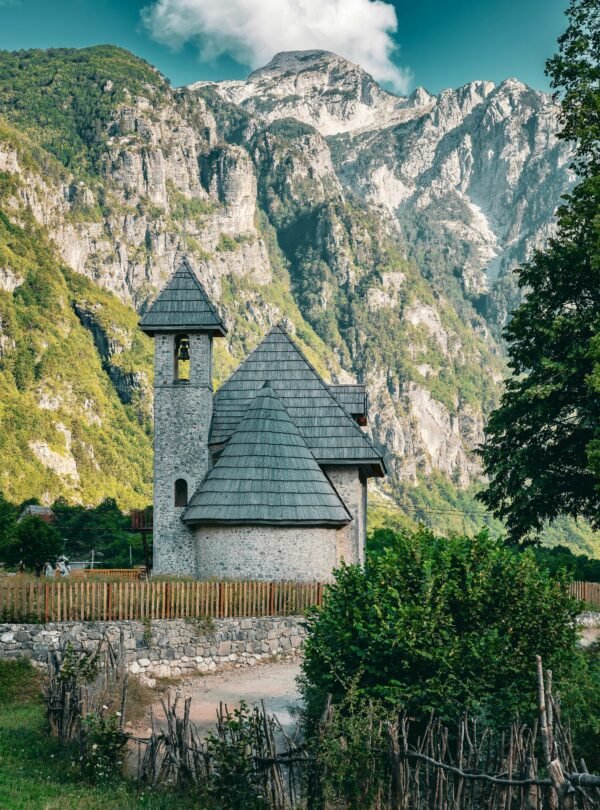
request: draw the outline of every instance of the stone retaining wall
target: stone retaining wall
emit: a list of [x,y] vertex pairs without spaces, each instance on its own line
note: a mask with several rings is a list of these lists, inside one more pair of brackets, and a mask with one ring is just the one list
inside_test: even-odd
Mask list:
[[129,672],[150,678],[212,672],[221,669],[255,665],[266,659],[295,657],[300,651],[306,633],[301,617],[224,619],[211,622],[191,620],[156,620],[146,623],[133,621],[113,622],[73,622],[38,624],[0,624],[0,658],[13,658],[25,656],[41,666],[45,663],[49,652],[70,643],[77,649],[93,650],[100,639],[106,635],[111,642],[118,643],[122,629]]

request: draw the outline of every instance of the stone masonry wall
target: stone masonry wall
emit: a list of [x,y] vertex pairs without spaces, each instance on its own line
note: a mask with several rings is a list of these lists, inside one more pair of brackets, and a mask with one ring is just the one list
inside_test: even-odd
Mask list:
[[261,661],[276,658],[293,658],[299,653],[306,634],[301,617],[248,618],[216,620],[212,627],[195,620],[157,620],[145,624],[141,622],[73,622],[38,624],[0,624],[0,659],[28,657],[41,666],[45,663],[49,652],[70,643],[77,649],[93,650],[104,635],[113,643],[118,644],[122,628],[129,672],[151,678],[195,674],[255,665]]
[[208,436],[212,414],[211,360],[212,352],[212,339],[208,334],[191,333],[190,338],[190,381],[185,383],[174,381],[174,334],[159,334],[155,336],[154,429],[154,572],[160,573],[193,575],[195,563],[195,550],[192,532],[180,521],[183,507],[177,508],[174,503],[174,487],[176,479],[186,479],[190,499],[209,467]]
[[333,570],[337,564],[338,530],[333,528],[274,526],[217,526],[199,526],[196,531],[197,559],[197,576],[201,579],[226,579],[274,581],[279,580],[293,580],[301,582],[331,580]]
[[324,467],[324,471],[353,517],[353,521],[347,528],[349,535],[349,541],[344,547],[340,546],[340,556],[348,563],[364,565],[366,544],[366,483],[361,478],[358,467],[352,466],[329,466]]

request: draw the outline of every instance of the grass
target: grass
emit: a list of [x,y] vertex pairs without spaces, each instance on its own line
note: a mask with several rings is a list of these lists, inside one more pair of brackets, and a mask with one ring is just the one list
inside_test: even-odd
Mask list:
[[22,659],[14,661],[0,661],[0,807],[6,810],[125,810],[131,808],[148,808],[152,810],[170,810],[191,808],[202,809],[194,798],[171,794],[161,795],[123,779],[116,780],[106,785],[90,785],[80,773],[75,749],[62,749],[56,740],[48,736],[45,726],[44,709],[41,697],[41,677],[27,660]]

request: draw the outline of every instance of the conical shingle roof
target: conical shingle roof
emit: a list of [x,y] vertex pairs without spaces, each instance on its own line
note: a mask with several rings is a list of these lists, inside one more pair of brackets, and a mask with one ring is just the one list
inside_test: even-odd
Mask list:
[[140,326],[143,331],[149,334],[156,332],[167,332],[204,331],[223,336],[227,333],[227,329],[187,259],[183,259],[179,266],[140,321]]
[[385,475],[384,460],[367,435],[363,432],[283,328],[280,324],[271,330],[215,395],[213,414],[209,443],[215,449],[227,442],[239,424],[257,391],[268,378],[319,464],[359,464],[371,475]]
[[214,467],[207,475],[192,498],[183,518],[187,524],[266,524],[340,527],[349,523],[352,518],[317,462],[273,388],[267,381],[253,399],[240,423]]

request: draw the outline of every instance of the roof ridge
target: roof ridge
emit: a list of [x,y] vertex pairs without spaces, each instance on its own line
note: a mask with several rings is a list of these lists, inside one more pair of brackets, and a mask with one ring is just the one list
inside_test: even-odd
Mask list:
[[[258,388],[269,376],[277,391],[299,420],[302,436],[316,458],[334,463],[331,459],[339,459],[344,463],[354,457],[360,465],[362,458],[365,464],[375,464],[376,474],[384,474],[385,466],[382,453],[376,449],[369,435],[360,428],[343,403],[333,392],[331,383],[326,382],[322,376],[289,333],[283,323],[274,324],[218,390],[215,396],[209,443],[212,447],[223,448],[231,438]],[[316,407],[327,412],[327,423],[332,425],[333,435],[339,435],[341,444],[337,452],[331,442],[321,441],[326,436],[317,423],[307,425],[298,411],[299,407],[311,408]],[[290,368],[290,390],[287,389],[285,366]],[[344,449],[349,445],[355,450],[355,455]],[[302,386],[294,382],[301,379]],[[314,417],[318,417],[318,411],[314,411]]]
[[223,336],[227,333],[227,328],[219,312],[213,303],[195,269],[187,256],[183,256],[177,266],[140,319],[139,325],[144,332],[150,333],[164,331],[168,332],[179,331],[206,331]]

